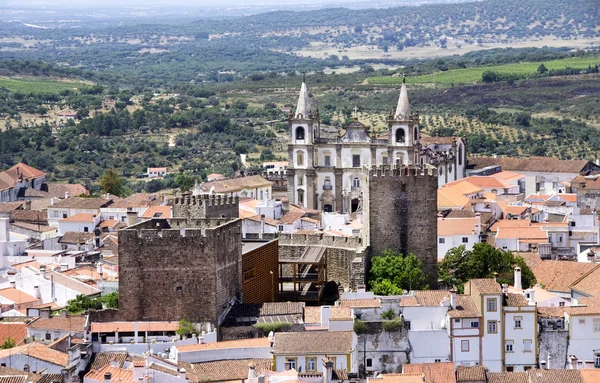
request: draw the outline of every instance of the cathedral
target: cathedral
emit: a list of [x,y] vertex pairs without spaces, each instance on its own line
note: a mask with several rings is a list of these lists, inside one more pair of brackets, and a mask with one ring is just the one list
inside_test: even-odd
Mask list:
[[396,167],[418,167],[423,168],[427,165],[436,168],[438,187],[455,180],[465,177],[467,155],[464,140],[457,137],[432,137],[421,134],[419,124],[419,113],[411,111],[406,84],[403,80],[395,112],[387,117],[387,134],[376,136],[369,133],[364,125],[356,119],[345,126],[343,136],[340,130],[321,127],[318,108],[313,111],[311,107],[311,100],[306,83],[303,80],[296,109],[289,114],[289,143],[288,148],[289,164],[287,172],[288,180],[288,198],[290,202],[309,209],[315,209],[330,212],[353,213],[361,208],[363,187],[367,181],[369,169],[384,165],[392,165]]

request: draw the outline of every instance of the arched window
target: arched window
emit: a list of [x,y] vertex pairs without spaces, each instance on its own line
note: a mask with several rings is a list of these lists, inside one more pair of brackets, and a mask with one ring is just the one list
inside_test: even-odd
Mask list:
[[304,202],[304,190],[302,189],[298,189],[297,192],[298,200],[296,201],[300,204],[303,204]]
[[414,127],[413,138],[413,140],[415,144],[417,143],[419,138],[418,135],[418,131],[417,127]]
[[405,141],[405,130],[400,128],[396,130],[395,137],[395,141],[396,143],[400,143]]
[[296,161],[298,166],[303,166],[304,164],[303,152],[302,151],[298,151],[297,154],[297,161]]
[[323,209],[325,213],[326,212],[332,212],[333,208],[331,204],[325,204]]
[[360,188],[360,179],[358,177],[354,177],[353,180],[352,187],[355,188]]
[[326,177],[324,181],[324,190],[332,190],[332,186],[330,177]]
[[461,165],[462,165],[463,159],[463,149],[462,145],[459,145],[458,150],[458,164]]
[[296,128],[296,140],[304,140],[305,138],[305,130],[302,126]]

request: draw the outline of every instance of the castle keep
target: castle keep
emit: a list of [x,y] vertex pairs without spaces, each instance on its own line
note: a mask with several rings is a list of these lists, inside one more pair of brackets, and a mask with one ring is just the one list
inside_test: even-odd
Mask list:
[[206,196],[176,198],[173,206],[174,218],[168,221],[164,219],[151,219],[119,231],[119,261],[120,283],[119,311],[122,321],[174,321],[185,319],[193,322],[219,324],[234,300],[241,297],[241,273],[242,263],[241,222],[238,218],[238,197]]

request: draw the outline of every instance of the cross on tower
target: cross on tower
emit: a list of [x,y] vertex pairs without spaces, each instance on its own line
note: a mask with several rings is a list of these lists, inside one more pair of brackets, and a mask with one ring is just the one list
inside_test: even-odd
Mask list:
[[355,105],[354,112],[354,117],[358,117],[358,109]]

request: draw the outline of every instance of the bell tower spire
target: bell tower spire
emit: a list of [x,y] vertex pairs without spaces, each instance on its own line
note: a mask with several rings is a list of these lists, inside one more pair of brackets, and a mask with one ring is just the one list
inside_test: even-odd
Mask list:
[[303,81],[301,87],[297,105],[294,115],[295,118],[308,119],[309,114],[311,113],[311,109],[309,93],[307,88],[305,79],[305,75],[303,75]]
[[398,120],[408,120],[410,116],[410,107],[406,85],[406,78],[407,77],[403,76],[403,80],[400,92],[400,94],[396,110],[394,117]]

